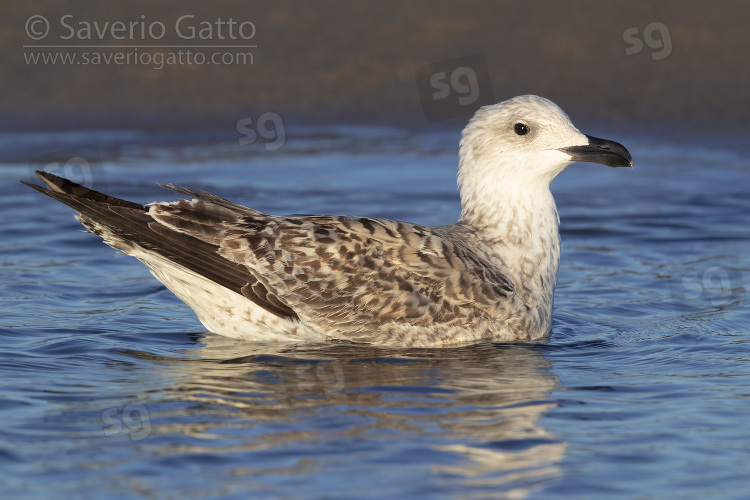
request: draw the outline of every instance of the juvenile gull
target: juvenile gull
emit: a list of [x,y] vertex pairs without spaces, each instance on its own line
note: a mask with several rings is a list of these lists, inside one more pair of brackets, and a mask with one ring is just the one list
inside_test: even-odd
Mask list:
[[458,181],[463,212],[455,225],[428,227],[401,221],[351,216],[273,216],[245,207],[206,192],[197,192],[172,185],[164,186],[193,199],[140,205],[96,192],[49,173],[36,172],[49,188],[26,184],[78,211],[78,221],[109,245],[144,262],[161,282],[193,309],[207,330],[226,336],[254,340],[315,341],[332,340],[371,343],[376,345],[438,347],[482,340],[503,341],[540,341],[549,335],[560,252],[557,209],[549,187],[556,175],[576,160],[613,166],[633,166],[630,154],[621,144],[581,134],[557,105],[541,97],[526,95],[481,108],[464,128],[460,144]]

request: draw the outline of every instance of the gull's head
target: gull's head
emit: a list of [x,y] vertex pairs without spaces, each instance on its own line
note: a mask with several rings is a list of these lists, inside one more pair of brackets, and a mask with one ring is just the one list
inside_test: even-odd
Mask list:
[[628,151],[618,143],[585,135],[574,126],[567,115],[555,104],[547,99],[532,95],[523,95],[496,104],[483,107],[477,112],[463,131],[460,148],[459,182],[464,187],[473,182],[510,184],[515,185],[547,185],[569,164],[578,161],[597,163],[613,167],[632,166],[632,158]]

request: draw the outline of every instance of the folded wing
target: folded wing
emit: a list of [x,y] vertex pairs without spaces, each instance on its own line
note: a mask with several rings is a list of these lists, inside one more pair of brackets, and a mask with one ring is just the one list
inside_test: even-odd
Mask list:
[[446,230],[391,220],[345,216],[272,216],[210,194],[169,185],[164,187],[192,197],[174,202],[157,202],[148,207],[99,193],[49,173],[39,172],[39,177],[50,187],[29,186],[78,210],[82,223],[112,246],[137,256],[135,246],[186,268],[239,294],[276,316],[292,321],[301,321],[333,338],[367,342],[377,340],[378,329],[384,325],[443,326],[471,326],[473,322],[488,318],[513,295],[513,285],[502,272],[472,251]]
[[251,270],[263,289],[304,321],[333,337],[357,341],[369,341],[379,325],[392,324],[428,326],[440,324],[465,326],[478,318],[490,315],[495,308],[513,294],[513,286],[501,272],[437,228],[390,220],[344,216],[273,216],[256,212],[238,213],[234,220],[225,219],[219,226],[203,219],[207,204],[234,210],[233,204],[212,195],[181,190],[185,194],[195,195],[197,199],[153,206],[150,212],[154,219],[172,228],[218,246],[220,255]]

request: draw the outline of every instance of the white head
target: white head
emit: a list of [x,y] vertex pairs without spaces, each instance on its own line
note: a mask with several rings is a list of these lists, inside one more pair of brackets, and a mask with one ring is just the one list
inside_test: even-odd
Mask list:
[[547,191],[552,180],[568,165],[576,161],[596,162],[611,166],[632,166],[631,156],[623,146],[615,142],[607,141],[584,135],[571,122],[567,115],[554,103],[544,98],[532,95],[523,95],[479,109],[463,131],[460,146],[459,181],[464,209],[478,197],[487,200],[500,191],[506,196],[510,190],[516,193]]

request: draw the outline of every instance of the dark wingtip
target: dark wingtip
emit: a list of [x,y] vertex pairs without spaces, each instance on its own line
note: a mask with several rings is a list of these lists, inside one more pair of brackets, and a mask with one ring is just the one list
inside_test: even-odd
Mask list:
[[45,187],[30,183],[23,180],[19,180],[21,183],[40,192],[44,193],[47,189]]
[[36,170],[35,173],[39,179],[40,179],[53,191],[60,193],[72,193],[76,189],[88,189],[64,178],[48,172]]
[[48,190],[41,186],[22,181],[22,183],[44,194],[59,200],[64,201],[61,197],[55,195],[64,195],[91,200],[109,205],[129,208],[141,210],[146,210],[143,205],[114,197],[105,194],[86,187],[64,178],[48,172],[36,170],[35,173],[49,188]]

